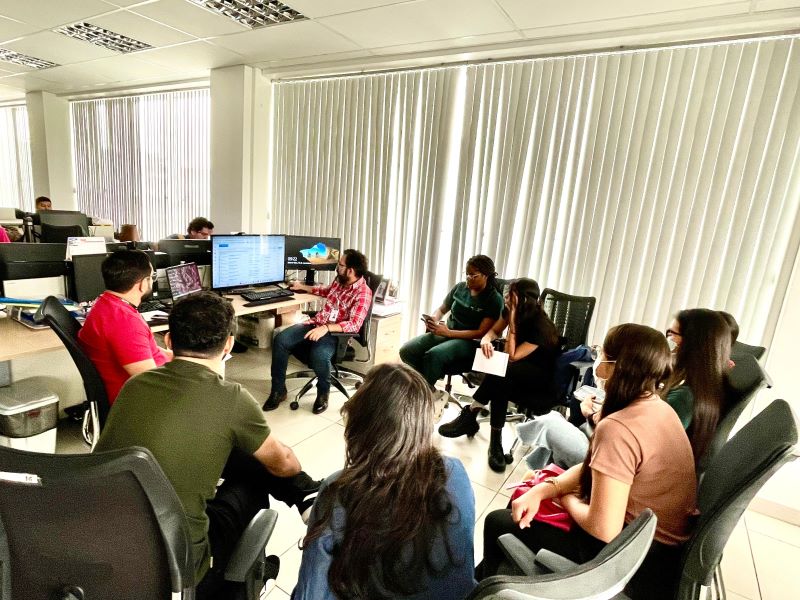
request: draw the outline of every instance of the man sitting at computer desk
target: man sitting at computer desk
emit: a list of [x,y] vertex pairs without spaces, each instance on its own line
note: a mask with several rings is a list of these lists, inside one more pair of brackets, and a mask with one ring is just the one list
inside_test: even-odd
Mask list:
[[341,254],[336,269],[336,280],[329,286],[308,286],[293,282],[292,290],[309,292],[327,298],[324,307],[308,322],[294,325],[277,334],[273,344],[271,372],[272,384],[271,391],[263,407],[265,411],[275,410],[287,397],[285,379],[290,354],[297,349],[308,351],[309,365],[317,376],[317,396],[312,410],[316,414],[324,412],[328,406],[331,372],[331,360],[336,351],[337,341],[330,333],[337,332],[357,333],[368,313],[372,298],[372,293],[364,278],[367,268],[367,259],[362,253],[349,248]]
[[145,252],[130,250],[121,250],[113,253],[103,261],[101,268],[106,291],[98,297],[78,335],[79,343],[97,369],[105,385],[109,403],[113,404],[123,385],[129,378],[137,374],[163,365],[172,359],[172,352],[159,348],[149,327],[137,309],[140,303],[152,293],[154,270]]

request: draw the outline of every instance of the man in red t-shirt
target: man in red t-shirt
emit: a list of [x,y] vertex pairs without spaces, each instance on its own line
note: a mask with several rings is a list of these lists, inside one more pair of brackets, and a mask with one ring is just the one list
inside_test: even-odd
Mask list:
[[137,374],[163,365],[172,359],[172,353],[158,347],[148,325],[136,309],[142,300],[152,293],[154,270],[146,254],[140,251],[121,250],[113,253],[103,261],[101,268],[106,290],[96,301],[78,335],[79,343],[97,369],[104,383],[110,405],[114,402],[121,388],[128,379]]

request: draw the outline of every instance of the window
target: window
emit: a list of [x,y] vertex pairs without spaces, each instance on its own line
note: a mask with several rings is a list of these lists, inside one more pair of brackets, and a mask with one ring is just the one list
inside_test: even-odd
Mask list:
[[0,107],[0,206],[19,208],[30,212],[34,211],[33,200],[33,187],[30,154],[30,146],[27,110],[25,106]]

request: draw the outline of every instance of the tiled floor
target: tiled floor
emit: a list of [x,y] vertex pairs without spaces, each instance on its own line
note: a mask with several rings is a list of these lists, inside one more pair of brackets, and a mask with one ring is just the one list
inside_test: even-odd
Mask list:
[[[800,598],[800,586],[793,570],[800,564],[800,528],[752,511],[747,511],[731,537],[723,561],[723,575],[729,598],[733,600],[787,600]],[[313,390],[303,398],[299,411],[291,411],[288,402],[266,416],[275,435],[293,448],[305,470],[315,477],[321,478],[342,466],[344,458],[343,428],[339,412],[345,397],[338,393],[332,393],[329,409],[321,415],[313,415],[311,411],[314,395]],[[495,474],[487,466],[488,425],[484,424],[480,432],[472,439],[445,439],[434,433],[438,445],[445,454],[459,458],[464,464],[473,483],[476,502],[475,557],[480,557],[482,550],[482,525],[487,513],[507,505],[509,493],[504,486],[517,481],[526,469],[521,463],[522,449],[515,453],[514,462],[503,475]],[[268,546],[268,552],[281,556],[281,568],[276,587],[266,596],[271,599],[288,598],[295,583],[301,557],[298,542],[306,530],[296,511],[280,503],[273,503],[280,514],[276,528]],[[269,386],[268,377],[269,351],[252,350],[236,356],[227,363],[227,378],[245,385],[259,401],[265,399]],[[85,451],[76,427],[61,425],[59,431],[58,452]],[[302,380],[288,380],[290,396],[303,384]],[[451,420],[459,410],[452,405],[445,412],[442,420]],[[506,448],[511,442],[511,431],[507,428]],[[288,369],[300,368],[299,362]]]

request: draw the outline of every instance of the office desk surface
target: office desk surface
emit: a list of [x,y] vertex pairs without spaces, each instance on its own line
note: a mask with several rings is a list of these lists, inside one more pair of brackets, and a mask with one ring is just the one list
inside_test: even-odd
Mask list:
[[[7,317],[0,319],[0,361],[6,361],[44,352],[63,349],[63,344],[51,329],[33,330]],[[274,310],[277,314],[296,311],[301,305],[319,300],[321,297],[310,294],[300,293],[280,302],[252,307],[244,307],[246,301],[240,296],[225,296],[231,299],[236,316]],[[151,327],[152,332],[160,332],[169,329],[166,324]]]

